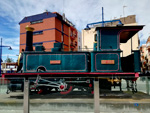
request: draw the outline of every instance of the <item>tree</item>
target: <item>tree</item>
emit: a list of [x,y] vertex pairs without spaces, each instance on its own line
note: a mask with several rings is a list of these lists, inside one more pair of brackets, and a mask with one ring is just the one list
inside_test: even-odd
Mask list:
[[10,59],[8,55],[5,61],[7,63],[11,63],[15,61],[11,58]]

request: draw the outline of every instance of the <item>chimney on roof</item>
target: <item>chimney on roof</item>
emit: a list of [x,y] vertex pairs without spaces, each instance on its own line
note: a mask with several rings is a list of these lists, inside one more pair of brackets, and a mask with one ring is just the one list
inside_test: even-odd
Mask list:
[[64,22],[65,20],[65,13],[63,13],[63,17],[62,15]]
[[47,9],[43,12],[46,13],[48,16],[48,10]]
[[47,8],[44,12],[44,13],[49,11],[47,10]]

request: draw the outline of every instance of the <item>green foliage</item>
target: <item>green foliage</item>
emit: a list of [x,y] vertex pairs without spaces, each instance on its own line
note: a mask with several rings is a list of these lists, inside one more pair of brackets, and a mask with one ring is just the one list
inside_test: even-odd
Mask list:
[[11,58],[10,59],[8,55],[5,61],[7,63],[11,63],[15,61]]

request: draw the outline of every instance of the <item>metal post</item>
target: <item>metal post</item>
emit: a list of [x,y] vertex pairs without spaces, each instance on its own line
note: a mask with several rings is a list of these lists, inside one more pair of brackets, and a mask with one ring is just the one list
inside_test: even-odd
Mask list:
[[149,82],[148,77],[144,77],[146,78],[146,92],[149,96]]
[[128,6],[123,6],[123,11],[124,21],[124,25],[125,23],[125,15],[124,8]]
[[9,47],[10,50],[12,50],[11,46],[3,46],[2,43],[2,39],[1,37],[1,41],[0,50],[0,77],[1,75],[1,67],[2,55],[2,47]]
[[103,6],[102,9],[102,27],[104,27],[104,15]]
[[25,78],[24,81],[24,99],[23,103],[24,107],[23,105],[24,109],[24,113],[29,113],[30,112],[29,105],[29,82],[28,78]]
[[101,50],[100,49],[100,45],[101,47],[100,42],[100,30],[97,30],[97,51]]
[[99,79],[97,78],[95,78],[94,83],[94,113],[100,113],[100,109],[99,108],[100,104],[99,99],[100,98],[99,95],[100,91],[99,93]]
[[126,80],[127,86],[127,91],[130,91],[129,80]]

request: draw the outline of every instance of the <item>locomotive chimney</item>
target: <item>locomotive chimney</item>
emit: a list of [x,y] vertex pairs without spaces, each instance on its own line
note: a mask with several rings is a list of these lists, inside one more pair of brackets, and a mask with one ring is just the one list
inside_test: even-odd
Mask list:
[[28,25],[25,27],[26,31],[26,46],[25,51],[33,51],[33,32],[34,28],[30,27]]

